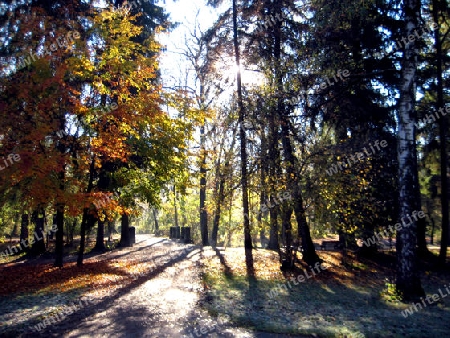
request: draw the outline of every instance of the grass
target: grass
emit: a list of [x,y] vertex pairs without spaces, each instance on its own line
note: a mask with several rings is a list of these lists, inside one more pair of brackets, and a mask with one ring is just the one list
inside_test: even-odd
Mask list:
[[[400,302],[392,283],[396,273],[389,267],[396,258],[391,254],[381,254],[373,260],[359,258],[354,255],[343,258],[340,252],[319,252],[327,269],[314,277],[296,285],[292,282],[288,283],[290,278],[302,273],[306,266],[299,266],[296,273],[289,275],[282,275],[276,253],[265,250],[254,251],[255,268],[257,277],[257,287],[251,290],[245,273],[244,252],[242,248],[231,248],[220,252],[221,258],[212,250],[205,250],[203,262],[205,269],[203,280],[207,292],[204,305],[212,314],[228,314],[235,324],[261,331],[280,333],[309,335],[313,334],[319,337],[445,337],[450,331],[450,297],[442,299],[404,319],[402,311],[412,305]],[[428,271],[422,277],[422,284],[427,294],[435,293],[449,281],[449,273]],[[283,285],[275,298],[269,295],[270,289]]]

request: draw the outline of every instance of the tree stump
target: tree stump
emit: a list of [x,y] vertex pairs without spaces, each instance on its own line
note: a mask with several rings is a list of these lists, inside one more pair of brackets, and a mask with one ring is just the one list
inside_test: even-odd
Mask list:
[[190,227],[182,227],[181,230],[181,239],[182,239],[184,243],[190,243],[191,241],[191,236]]
[[177,226],[175,227],[174,228],[174,238],[176,239],[180,239],[181,237],[181,233],[180,228],[181,227]]
[[129,237],[130,243],[131,245],[136,243],[135,230],[137,229],[134,227],[129,227]]

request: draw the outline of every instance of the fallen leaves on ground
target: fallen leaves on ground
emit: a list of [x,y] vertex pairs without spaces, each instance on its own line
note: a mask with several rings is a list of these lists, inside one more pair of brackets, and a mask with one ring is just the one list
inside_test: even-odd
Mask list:
[[125,284],[130,283],[138,276],[144,273],[150,269],[152,264],[148,262],[141,262],[133,260],[121,259],[116,259],[111,261],[103,260],[96,260],[91,258],[84,263],[81,267],[76,266],[76,263],[65,263],[63,268],[55,267],[51,264],[24,265],[20,264],[10,264],[0,267],[0,296],[10,296],[14,294],[52,291],[57,292],[64,292],[76,289],[95,289],[97,293],[121,287]]

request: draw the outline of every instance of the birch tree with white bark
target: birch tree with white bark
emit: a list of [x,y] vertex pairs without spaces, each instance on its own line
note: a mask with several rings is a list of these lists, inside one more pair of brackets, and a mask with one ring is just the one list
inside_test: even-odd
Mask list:
[[[400,95],[398,109],[398,128],[397,132],[398,142],[397,152],[399,167],[398,179],[399,189],[399,221],[401,225],[397,231],[396,241],[397,257],[397,273],[396,286],[397,290],[402,296],[404,300],[414,299],[424,295],[417,267],[417,223],[415,219],[410,220],[410,224],[404,221],[417,210],[418,203],[415,192],[418,184],[417,155],[415,137],[415,125],[417,118],[415,109],[416,75],[418,60],[417,41],[411,41],[404,46],[400,83]],[[418,27],[420,15],[420,0],[405,0],[403,5],[404,25],[404,36],[410,37]]]

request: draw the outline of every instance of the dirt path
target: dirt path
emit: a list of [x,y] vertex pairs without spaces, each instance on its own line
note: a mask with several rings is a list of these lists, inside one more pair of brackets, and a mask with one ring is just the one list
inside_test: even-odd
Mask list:
[[234,328],[228,319],[223,317],[213,318],[198,304],[202,295],[201,270],[201,260],[202,252],[199,247],[175,243],[169,240],[145,235],[138,235],[136,244],[131,248],[125,248],[94,257],[98,260],[130,259],[140,262],[152,262],[152,268],[135,276],[135,280],[126,288],[120,288],[102,296],[94,292],[90,295],[86,295],[90,301],[80,305],[76,311],[63,319],[43,329],[39,333],[35,330],[24,333],[19,337],[160,337],[288,337],[274,334],[255,333],[245,329]]

